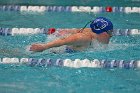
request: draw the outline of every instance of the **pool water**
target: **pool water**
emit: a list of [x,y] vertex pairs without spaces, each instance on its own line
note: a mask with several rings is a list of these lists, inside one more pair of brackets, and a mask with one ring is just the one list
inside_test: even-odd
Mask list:
[[[77,59],[75,58],[86,59],[84,58],[92,59],[96,58],[97,59],[110,59],[134,60],[138,60],[139,58],[139,44],[140,46],[139,36],[113,36],[107,49],[105,50],[100,49],[83,52],[79,52],[70,54],[63,53],[62,55],[58,54],[48,53],[47,51],[36,53],[32,53],[25,51],[27,46],[32,44],[33,43],[43,42],[47,42],[47,35],[43,34],[39,34],[35,35],[25,35],[7,36],[4,37],[2,35],[0,39],[2,45],[0,49],[5,49],[6,53],[1,52],[0,57],[17,57],[21,58],[25,57],[50,58],[56,58],[54,59],[60,58],[64,59],[66,58]],[[111,19],[114,24],[114,28],[116,29],[120,28],[121,29],[133,29],[135,28],[140,29],[139,25],[140,25],[139,20],[140,22],[139,15],[140,14],[133,14],[113,13],[103,13],[99,14],[85,13],[80,13],[60,12],[62,13],[56,12],[50,12],[43,14],[23,14],[15,12],[2,12],[0,18],[2,27],[6,27],[11,28],[15,27],[20,28],[48,28],[52,27],[59,28],[81,28],[89,21],[99,16],[104,16],[110,19]],[[17,52],[13,51],[17,50]],[[131,18],[133,17],[134,19]]]
[[55,6],[53,5],[57,6],[61,5],[62,6],[71,6],[75,5],[76,6],[81,6],[79,5],[84,6],[88,6],[86,5],[91,6],[110,6],[108,5],[113,6],[139,6],[140,3],[139,0],[117,0],[117,3],[116,0],[110,0],[112,1],[104,0],[71,0],[73,1],[67,0],[60,0],[62,1],[58,0],[40,0],[42,1],[36,0],[3,0],[3,1],[1,0],[0,3],[2,5],[9,5],[7,4],[16,5],[44,5]]
[[[0,64],[0,92],[3,93],[44,93],[91,93],[139,93],[140,82],[139,77],[140,79],[140,69],[104,69],[86,68],[82,68],[74,69],[76,68],[58,67],[32,67],[24,65],[10,65],[6,64],[4,65]],[[32,53],[25,51],[27,46],[37,42],[47,42],[47,36],[43,34],[39,34],[35,35],[27,35],[5,36],[0,36],[0,45],[1,43],[0,49],[5,50],[0,52],[0,58],[8,57],[13,58],[11,57],[24,58],[24,57],[31,58],[48,58],[57,59],[59,58],[64,59],[69,58],[73,60],[78,58],[81,59],[86,59],[86,58],[91,60],[95,59],[122,60],[139,60],[140,48],[140,43],[139,39],[140,39],[139,35],[133,36],[113,36],[107,49],[106,50],[98,49],[82,52],[70,53],[72,54],[66,53],[61,54],[48,53],[47,50],[43,52],[36,53]],[[0,22],[1,20],[0,26],[3,27],[13,28],[14,27],[21,28],[25,27],[26,28],[48,28],[52,27],[59,28],[80,28],[84,26],[87,22],[99,16],[103,16],[108,18],[114,23],[114,28],[127,29],[140,29],[140,19],[138,13],[131,14],[117,13],[99,13],[101,14],[85,13],[55,12],[51,12],[39,14],[12,12],[1,11],[0,16]]]
[[139,70],[117,69],[102,69],[82,68],[78,69],[68,68],[61,68],[57,67],[45,68],[36,67],[20,66],[2,66],[1,64],[0,68],[1,72],[0,73],[2,75],[0,78],[0,91],[3,93],[19,93],[17,92],[24,93],[33,93],[31,92],[38,93],[47,93],[49,92],[54,93],[58,92],[59,93],[88,93],[90,92],[95,93],[93,92],[100,93],[131,93],[136,92],[134,93],[139,93],[139,86],[140,80],[139,82],[140,74],[139,76],[140,72]]

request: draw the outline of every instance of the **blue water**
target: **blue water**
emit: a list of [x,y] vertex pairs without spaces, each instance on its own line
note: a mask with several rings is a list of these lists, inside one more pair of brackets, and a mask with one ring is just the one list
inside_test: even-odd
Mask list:
[[[0,52],[0,57],[15,57],[15,56],[20,58],[23,57],[28,57],[49,58],[49,57],[57,59],[58,58],[63,58],[61,59],[69,58],[73,59],[78,58],[85,59],[83,58],[94,59],[94,58],[101,59],[117,59],[130,60],[135,59],[135,60],[139,59],[139,44],[140,46],[139,36],[116,36],[112,37],[109,46],[106,50],[95,50],[91,51],[74,53],[70,54],[61,54],[63,55],[57,54],[49,53],[46,51],[39,53],[30,53],[25,51],[27,45],[31,45],[32,43],[41,42],[46,42],[47,40],[46,41],[47,36],[42,34],[38,34],[40,35],[30,35],[22,36],[24,35],[9,36],[5,37],[1,36],[0,40],[2,45],[0,48],[5,49],[6,53]],[[42,28],[48,28],[52,27],[59,28],[81,28],[89,21],[99,16],[104,16],[110,19],[111,19],[114,24],[114,28],[127,29],[133,29],[135,28],[140,29],[139,25],[140,25],[139,20],[140,22],[139,15],[140,14],[133,14],[113,13],[103,13],[99,14],[79,13],[73,13],[67,12],[69,13],[64,12],[58,13],[60,12],[50,12],[43,14],[24,14],[13,12],[2,12],[0,17],[1,23],[1,27],[7,27],[11,28],[15,27],[20,28],[24,27],[27,28],[37,28],[35,27]],[[13,51],[17,50],[17,52]]]
[[40,0],[42,1],[38,0],[0,0],[0,4],[2,5],[6,5],[10,4],[15,5],[50,5],[55,6],[53,5],[57,6],[61,6],[59,5],[64,6],[74,6],[72,5],[81,6],[79,5],[86,6],[138,6],[140,5],[140,1],[139,3],[140,0],[117,0],[118,1],[114,0]]
[[1,93],[27,93],[33,93],[31,92],[38,93],[49,93],[47,92],[54,93],[134,93],[139,93],[140,89],[139,90],[140,82],[139,80],[140,76],[140,71],[138,70],[132,70],[116,69],[112,70],[102,69],[93,69],[85,68],[81,69],[65,68],[54,68],[56,67],[48,68],[31,67],[23,66],[0,66],[0,70],[1,70],[0,74],[2,75],[0,78],[0,89]]
[[[63,68],[57,67],[32,67],[24,65],[4,65],[0,64],[0,93],[59,93],[139,93],[140,91],[139,87],[140,87],[140,69],[106,69],[84,68],[80,68],[78,69],[62,67]],[[5,50],[0,52],[0,58],[7,57],[14,57],[21,58],[25,57],[30,58],[51,58],[55,59],[59,58],[64,59],[68,58],[73,59],[80,58],[78,59],[83,59],[87,58],[91,60],[95,59],[106,59],[111,60],[115,59],[120,60],[137,60],[140,58],[139,54],[140,54],[140,36],[113,36],[107,49],[105,50],[94,50],[90,51],[73,53],[69,54],[65,53],[61,54],[57,54],[49,53],[46,51],[39,53],[32,53],[25,51],[26,47],[31,44],[37,42],[47,42],[46,37],[48,36],[41,34],[36,35],[29,35],[25,36],[21,35],[11,36],[0,36],[0,45],[1,43],[0,49]],[[99,16],[103,16],[109,18],[114,23],[114,28],[127,29],[134,29],[132,28],[140,29],[140,19],[139,14],[135,13],[135,14],[111,13],[102,13],[98,14],[80,13],[52,12],[41,14],[24,14],[16,12],[2,12],[1,10],[0,17],[0,27],[7,27],[11,28],[15,27],[22,28],[22,27],[29,28],[27,27],[34,28],[38,27],[41,28],[47,27],[46,28],[52,27],[59,28],[80,28],[84,26],[87,22],[94,18]]]

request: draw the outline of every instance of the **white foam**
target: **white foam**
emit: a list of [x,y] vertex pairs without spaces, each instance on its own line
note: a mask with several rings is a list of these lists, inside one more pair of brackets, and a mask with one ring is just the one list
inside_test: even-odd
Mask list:
[[30,51],[30,49],[31,45],[27,45],[25,48],[25,52],[31,54],[29,53],[33,53],[33,51]]
[[31,45],[27,45],[29,46],[26,46],[26,51],[30,51],[30,49]]
[[97,41],[98,40],[93,40],[91,44],[92,45],[88,47],[90,48],[85,49],[89,52],[102,51],[104,52],[118,50],[125,50],[126,48],[135,46],[137,44],[124,44],[126,43],[120,44],[115,43],[117,42],[111,42],[110,40],[109,44],[103,44]]
[[66,48],[66,45],[62,45],[64,46],[56,47],[48,49],[48,52],[55,53],[64,53]]
[[87,51],[100,51],[104,50],[107,46],[107,44],[103,44],[99,42],[96,40],[92,40],[92,42],[90,46],[88,47]]

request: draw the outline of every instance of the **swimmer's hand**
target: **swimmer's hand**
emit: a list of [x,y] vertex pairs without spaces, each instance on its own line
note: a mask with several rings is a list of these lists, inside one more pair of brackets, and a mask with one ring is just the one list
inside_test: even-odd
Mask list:
[[46,49],[45,44],[32,44],[30,48],[30,51],[39,52],[41,52],[45,50]]

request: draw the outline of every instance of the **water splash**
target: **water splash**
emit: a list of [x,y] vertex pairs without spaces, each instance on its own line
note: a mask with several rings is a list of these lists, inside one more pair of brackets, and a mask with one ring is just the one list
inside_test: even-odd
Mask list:
[[90,47],[86,50],[90,52],[96,52],[94,51],[99,52],[97,51],[102,52],[112,51],[116,50],[114,51],[119,50],[124,50],[130,47],[136,46],[136,44],[130,44],[126,43],[120,44],[113,42],[108,43],[110,44],[103,44],[97,41],[98,40],[93,40]]

